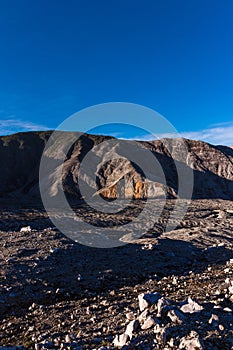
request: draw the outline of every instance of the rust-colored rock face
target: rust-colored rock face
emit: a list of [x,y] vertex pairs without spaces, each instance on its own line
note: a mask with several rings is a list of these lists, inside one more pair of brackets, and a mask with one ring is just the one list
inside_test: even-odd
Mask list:
[[165,186],[161,184],[155,182],[137,181],[135,184],[133,183],[129,186],[126,187],[119,184],[116,184],[108,188],[104,189],[99,192],[103,198],[114,199],[119,198],[123,199],[128,198],[137,199],[158,198],[162,197],[163,199],[166,195],[166,191],[170,190],[171,194],[172,192],[172,197],[176,198],[176,193],[171,191],[172,190]]
[[130,187],[125,188],[124,186],[120,186],[117,184],[105,189],[100,192],[102,197],[111,199],[122,198],[129,198],[140,199],[147,198],[147,184],[144,182],[136,182],[135,186],[133,183]]
[[147,184],[144,182],[136,182],[134,189],[134,199],[140,199],[147,198]]
[[101,196],[105,198],[114,199],[118,198],[119,196],[119,194],[117,192],[117,186],[116,184],[107,189],[105,189],[102,191],[101,192]]
[[[133,151],[133,145],[130,141],[116,140],[116,148],[111,148],[102,142],[113,138],[83,134],[73,145],[69,151],[62,166],[62,180],[61,178],[57,161],[62,156],[64,145],[63,138],[67,138],[67,133],[63,132],[58,144],[53,146],[51,156],[48,161],[53,163],[52,171],[42,179],[49,187],[45,189],[52,197],[56,197],[60,190],[64,190],[65,194],[75,199],[85,198],[86,194],[80,193],[80,182],[85,183],[89,197],[98,193],[107,198],[132,198],[136,199],[168,197],[173,198],[180,197],[187,198],[185,190],[189,185],[189,179],[186,173],[193,171],[194,179],[193,198],[212,198],[233,199],[233,149],[225,146],[215,146],[199,141],[183,140],[179,139],[175,140],[166,139],[166,143],[162,140],[140,143],[146,150],[151,152],[158,162],[159,166],[153,166],[143,152],[139,156],[143,164],[143,171],[133,163],[121,155],[130,147]],[[38,132],[20,133],[10,136],[0,137],[0,195],[1,199],[24,200],[30,198],[40,201],[39,182],[39,168],[41,156],[52,131],[47,132]],[[100,158],[93,153],[92,160],[83,173],[80,173],[80,165],[86,154],[89,154],[95,145],[100,146],[100,150],[107,160],[100,167],[97,161]],[[177,164],[183,173],[182,181],[179,182],[177,171]],[[183,144],[185,144],[187,153],[183,152]],[[95,178],[89,175],[95,173]],[[169,146],[172,150],[172,157],[170,151]],[[50,183],[46,180],[50,178]],[[181,184],[182,191],[179,190]]]

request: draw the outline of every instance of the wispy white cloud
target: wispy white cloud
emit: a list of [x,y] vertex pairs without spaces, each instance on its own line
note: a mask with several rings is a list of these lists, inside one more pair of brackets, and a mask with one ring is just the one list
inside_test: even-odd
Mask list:
[[181,133],[182,137],[188,138],[191,139],[201,140],[212,144],[219,145],[233,145],[233,123],[229,124],[223,125],[221,125],[198,131],[192,132],[187,132]]
[[[224,145],[233,146],[233,122],[225,122],[211,125],[210,127],[202,130],[196,131],[190,131],[177,133],[158,134],[154,133],[156,136],[150,135],[131,137],[127,138],[129,139],[138,140],[148,141],[155,140],[157,136],[157,138],[162,138],[169,137],[167,138],[178,137],[183,137],[189,139],[197,140],[201,140],[212,144],[219,145]],[[25,131],[29,131],[48,130],[49,128],[43,125],[30,122],[19,119],[12,117],[7,118],[9,119],[0,119],[0,135],[5,135]],[[114,136],[112,133],[111,135],[117,138],[127,139],[126,137],[121,137],[121,133],[114,133]]]
[[[157,138],[174,138],[183,137],[188,139],[205,141],[206,142],[216,145],[223,145],[232,146],[233,144],[233,121],[232,123],[226,122],[228,123],[224,123],[214,124],[216,125],[209,128],[197,131],[183,132],[177,133],[156,134]],[[132,139],[137,140],[150,141],[156,139],[156,137],[152,136],[144,135],[146,136],[135,137]]]
[[210,125],[210,128],[226,126],[232,126],[233,124],[233,122],[231,122],[227,121],[229,122],[225,122],[215,123]]
[[5,135],[15,133],[17,132],[30,131],[47,130],[48,128],[46,126],[38,124],[33,123],[28,121],[24,121],[20,119],[16,119],[11,117],[12,118],[4,119],[0,119],[0,135]]

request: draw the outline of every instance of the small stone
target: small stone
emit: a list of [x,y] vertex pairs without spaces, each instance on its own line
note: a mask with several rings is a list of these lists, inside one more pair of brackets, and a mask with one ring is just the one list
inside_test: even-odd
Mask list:
[[161,315],[167,312],[170,308],[170,302],[166,299],[162,297],[162,298],[159,299],[157,305],[158,310],[157,312],[157,316],[159,317],[163,316]]
[[189,335],[186,337],[181,338],[181,343],[180,341],[179,349],[186,350],[193,350],[204,349],[204,346],[199,336],[195,331],[191,331]]
[[133,333],[136,332],[139,327],[139,322],[138,320],[134,320],[132,321],[127,325],[125,333],[126,334],[128,335],[130,339],[132,339]]
[[173,309],[168,311],[167,315],[171,320],[174,323],[178,324],[182,324],[185,319],[184,315],[183,314],[180,310],[176,309]]
[[159,324],[160,323],[158,319],[156,319],[151,316],[149,316],[142,325],[141,328],[141,329],[146,330],[144,329],[148,329],[150,328],[156,324]]
[[30,233],[32,230],[30,226],[25,226],[27,227],[22,227],[20,230],[21,233]]
[[135,319],[134,313],[132,312],[128,312],[126,315],[127,320],[130,320],[131,321]]
[[151,305],[157,303],[160,297],[160,294],[158,293],[143,293],[138,295],[139,303],[139,307],[140,311],[143,311]]
[[118,335],[114,338],[113,343],[114,346],[120,348],[126,345],[129,339],[129,335],[127,334],[122,334]]
[[37,304],[36,303],[32,303],[32,304],[29,308],[30,312],[32,310],[35,310],[37,308]]
[[80,275],[82,274],[78,274],[77,276],[77,280],[80,281],[84,280],[82,279],[84,278]]
[[148,250],[153,250],[154,249],[154,245],[150,243],[148,245]]
[[219,318],[218,317],[216,314],[212,314],[208,322],[209,324],[216,328],[218,327]]
[[174,338],[171,338],[167,343],[170,347],[174,348],[174,344],[175,346],[174,342]]
[[143,245],[141,249],[144,250],[154,250],[154,245],[151,243]]
[[71,340],[69,335],[67,334],[65,337],[65,341],[66,343],[70,343]]
[[147,318],[149,314],[149,312],[147,308],[146,310],[145,310],[139,315],[138,319],[140,323],[144,323]]
[[196,302],[194,301],[189,297],[185,304],[182,304],[184,305],[180,307],[182,308],[180,308],[182,312],[187,313],[191,313],[198,312],[204,309],[203,308],[203,307]]
[[145,294],[143,293],[138,296],[139,302],[139,307],[140,311],[144,311],[145,309],[149,307],[149,303],[148,302],[145,298]]
[[59,251],[59,249],[57,248],[50,248],[49,252],[50,250],[50,253],[55,254],[53,253],[58,253]]
[[228,308],[230,307],[225,307],[223,310],[223,311],[228,312],[232,312],[232,309]]

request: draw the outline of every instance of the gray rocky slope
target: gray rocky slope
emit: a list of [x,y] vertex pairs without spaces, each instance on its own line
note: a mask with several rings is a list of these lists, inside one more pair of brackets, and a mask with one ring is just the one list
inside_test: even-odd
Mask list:
[[[74,139],[80,136],[76,142],[69,149],[62,167],[62,186],[67,196],[78,199],[82,197],[79,190],[79,184],[83,183],[86,188],[85,192],[92,196],[99,190],[104,197],[115,198],[120,196],[137,198],[158,197],[165,191],[169,198],[182,197],[190,197],[190,188],[191,174],[194,174],[194,184],[192,196],[197,199],[210,198],[233,199],[233,151],[230,147],[220,146],[215,146],[199,141],[194,141],[183,139],[168,139],[138,143],[131,141],[117,140],[109,137],[63,132],[55,143],[48,147],[45,159],[50,165],[49,171],[42,174],[42,183],[46,183],[46,177],[52,179],[44,188],[50,196],[55,196],[59,193],[60,169],[66,140],[71,138],[75,135]],[[20,133],[0,138],[0,198],[4,200],[13,198],[19,201],[34,198],[34,202],[40,199],[39,184],[39,169],[41,156],[52,131],[34,132]],[[90,156],[88,164],[81,174],[79,174],[80,164],[89,151]],[[98,152],[105,155],[101,165],[98,165],[99,157],[94,152],[90,152],[94,147],[100,144]],[[152,164],[148,159],[148,153],[156,158],[157,164]],[[96,179],[91,178],[90,174],[94,170]],[[130,160],[135,152],[135,162]],[[114,141],[114,147],[107,143]],[[124,189],[120,184],[124,179]],[[77,181],[78,173],[81,178]],[[140,165],[135,164],[138,159]]]

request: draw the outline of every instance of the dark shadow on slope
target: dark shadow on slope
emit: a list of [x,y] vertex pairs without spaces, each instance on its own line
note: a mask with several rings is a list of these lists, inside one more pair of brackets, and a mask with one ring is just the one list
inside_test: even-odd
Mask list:
[[219,150],[226,155],[229,156],[233,157],[233,148],[227,146],[220,145],[216,146],[212,146]]

